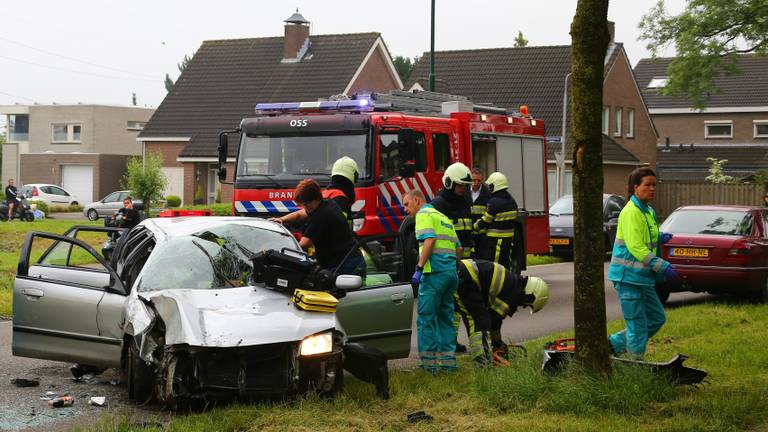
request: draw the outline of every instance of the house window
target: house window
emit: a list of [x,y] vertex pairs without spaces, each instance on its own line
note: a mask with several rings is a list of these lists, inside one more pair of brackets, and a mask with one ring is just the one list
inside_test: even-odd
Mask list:
[[768,120],[754,120],[753,123],[753,134],[754,138],[768,138]]
[[81,142],[81,124],[72,124],[60,123],[58,124],[52,124],[52,143],[77,143]]
[[626,119],[626,123],[627,121],[626,128],[626,137],[629,138],[634,138],[634,114],[635,110],[631,108],[627,108]]
[[615,129],[613,135],[616,137],[620,137],[622,132],[622,108],[616,108],[615,113]]
[[721,121],[705,121],[705,138],[711,139],[728,138],[732,138],[732,121],[728,120]]
[[127,124],[127,129],[130,130],[139,130],[137,131],[143,130],[146,124],[146,122],[134,121],[128,121]]
[[669,78],[665,76],[660,76],[662,77],[653,77],[647,86],[650,89],[661,88],[665,87],[668,82]]
[[27,141],[29,140],[29,116],[25,114],[24,115],[14,114],[8,116],[8,139],[10,142]]
[[610,108],[608,107],[603,107],[602,120],[602,133],[606,135],[610,134],[609,133],[609,128]]

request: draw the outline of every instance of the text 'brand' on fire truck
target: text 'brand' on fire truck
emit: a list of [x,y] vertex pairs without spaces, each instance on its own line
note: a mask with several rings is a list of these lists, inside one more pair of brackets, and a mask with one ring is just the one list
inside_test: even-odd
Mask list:
[[453,162],[460,161],[471,167],[478,167],[487,175],[495,171],[503,172],[509,180],[509,190],[525,215],[524,246],[528,253],[546,253],[549,249],[548,208],[544,122],[529,116],[526,108],[520,113],[509,113],[504,109],[474,104],[465,97],[437,93],[394,91],[387,94],[366,94],[347,100],[257,104],[255,116],[243,119],[238,130],[221,132],[219,148],[219,178],[225,180],[228,157],[228,133],[241,135],[235,161],[233,210],[236,215],[276,217],[299,209],[293,198],[293,190],[301,179],[314,178],[322,185],[329,183],[331,166],[340,156],[349,156],[358,163],[359,179],[355,185],[356,201],[352,206],[355,232],[362,237],[401,233],[411,227],[403,223],[407,216],[402,206],[403,196],[410,188],[419,188],[429,200],[439,191],[444,170]]

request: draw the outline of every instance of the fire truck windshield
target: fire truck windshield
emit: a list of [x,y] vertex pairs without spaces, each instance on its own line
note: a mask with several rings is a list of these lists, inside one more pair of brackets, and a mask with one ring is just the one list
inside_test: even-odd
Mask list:
[[368,171],[366,162],[367,134],[325,134],[278,136],[253,136],[244,134],[241,142],[238,160],[237,177],[259,176],[282,177],[297,176],[330,175],[333,163],[342,156],[348,156],[354,159],[358,165],[360,179],[368,178]]

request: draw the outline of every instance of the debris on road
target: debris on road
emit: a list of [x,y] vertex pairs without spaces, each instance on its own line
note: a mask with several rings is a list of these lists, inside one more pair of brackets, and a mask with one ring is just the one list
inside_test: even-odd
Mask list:
[[40,400],[44,401],[48,401],[61,397],[69,396],[68,392],[63,392],[47,391],[44,395],[40,396]]
[[64,396],[60,397],[57,397],[49,401],[48,402],[49,406],[55,408],[71,406],[73,405],[75,400],[72,396]]
[[416,423],[420,421],[430,421],[434,419],[431,415],[427,414],[423,411],[418,411],[407,415],[407,418],[409,423]]
[[17,387],[35,387],[39,386],[40,383],[38,379],[15,378],[10,380],[11,384],[15,385]]
[[88,404],[93,406],[100,407],[105,407],[107,404],[106,397],[91,397],[88,402]]

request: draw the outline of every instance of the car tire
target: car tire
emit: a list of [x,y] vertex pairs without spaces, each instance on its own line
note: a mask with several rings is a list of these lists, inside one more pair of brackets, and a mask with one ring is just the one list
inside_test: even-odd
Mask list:
[[89,209],[87,213],[87,216],[88,220],[93,221],[95,221],[99,219],[98,212],[94,209]]
[[666,305],[667,302],[671,293],[669,289],[663,286],[657,285],[656,285],[655,289],[659,299],[662,304],[662,305]]
[[34,220],[35,219],[33,214],[31,213],[27,213],[23,216],[23,220],[29,222],[33,222]]
[[152,369],[145,361],[140,358],[138,349],[134,341],[130,340],[127,351],[126,368],[127,368],[126,375],[129,398],[133,401],[139,404],[146,404],[152,401],[154,394],[153,388],[154,386],[154,374]]
[[70,206],[76,206],[80,204],[76,201],[74,201],[70,203]]

